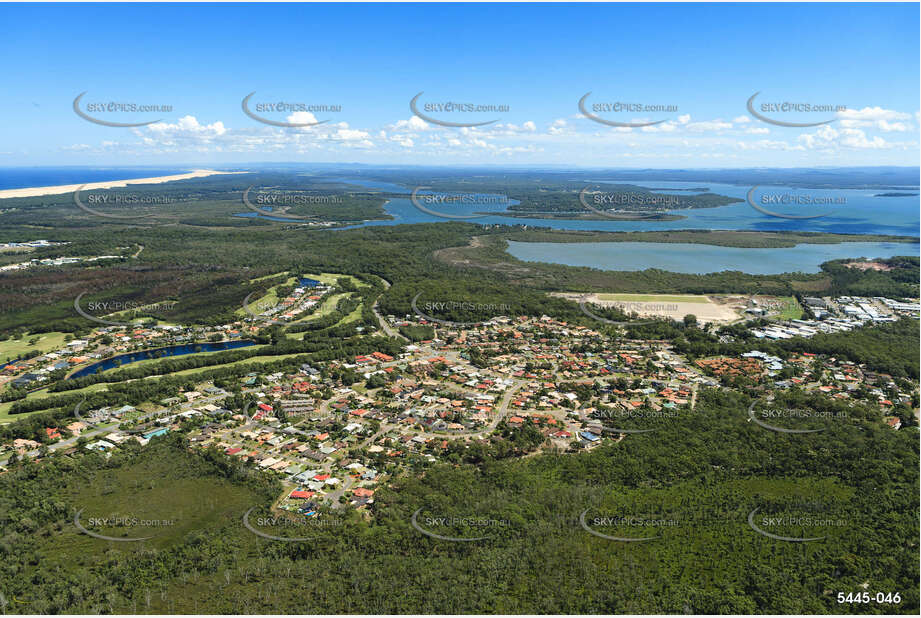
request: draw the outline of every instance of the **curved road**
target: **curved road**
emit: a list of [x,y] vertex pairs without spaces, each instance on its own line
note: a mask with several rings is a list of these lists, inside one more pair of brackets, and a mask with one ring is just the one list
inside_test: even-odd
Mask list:
[[506,390],[495,417],[487,427],[481,430],[462,432],[455,432],[446,434],[438,433],[425,433],[419,434],[425,437],[447,439],[461,437],[480,437],[491,434],[503,420],[508,413],[508,409],[514,394],[527,382],[523,380],[516,380],[512,387]]
[[[65,439],[46,445],[50,453],[51,452],[66,448],[76,444],[80,438],[90,438],[109,433],[118,429],[119,422],[97,425],[84,431],[78,436]],[[200,406],[206,403],[210,403],[227,397],[227,393],[220,395],[216,395],[183,403],[179,405],[179,411]],[[145,421],[157,416],[160,410],[142,414],[132,421],[139,422]],[[39,455],[41,449],[37,448],[27,452],[23,457],[33,458]],[[10,458],[8,457],[0,462],[0,466],[7,466]],[[179,412],[168,415],[173,416]]]
[[[392,328],[384,317],[379,312],[378,308],[379,296],[372,305],[372,310],[375,316],[378,320],[383,330],[387,336],[409,341],[409,339]],[[385,291],[391,287],[390,282],[385,279],[378,277],[385,284]]]

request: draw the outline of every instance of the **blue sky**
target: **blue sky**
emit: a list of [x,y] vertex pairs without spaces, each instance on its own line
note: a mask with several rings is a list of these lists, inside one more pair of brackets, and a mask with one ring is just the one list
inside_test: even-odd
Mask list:
[[[641,167],[645,168],[876,165],[919,165],[919,4],[348,4],[97,4],[0,5],[0,22],[8,25],[0,42],[4,95],[0,100],[0,165],[211,165],[271,161]],[[100,112],[92,117],[115,122],[162,121],[134,128],[102,126],[80,118],[71,108],[75,97],[86,90],[82,104],[115,102],[172,106],[167,113]],[[498,119],[493,125],[444,128],[413,115],[408,102],[423,90],[419,105],[447,102],[507,106],[508,111],[489,113],[432,112],[435,119],[465,123]],[[340,112],[259,113],[270,120],[299,123],[327,120],[321,125],[294,128],[266,125],[244,115],[240,100],[254,90],[251,107],[268,102],[341,106]],[[603,119],[633,124],[665,120],[649,127],[611,127],[583,117],[577,103],[589,91],[588,107],[608,102],[666,106],[666,112],[596,112]],[[843,112],[792,112],[759,107],[782,102],[843,106]],[[748,97],[760,91],[755,107],[773,120],[830,124],[803,128],[780,126],[753,118],[746,108]]]

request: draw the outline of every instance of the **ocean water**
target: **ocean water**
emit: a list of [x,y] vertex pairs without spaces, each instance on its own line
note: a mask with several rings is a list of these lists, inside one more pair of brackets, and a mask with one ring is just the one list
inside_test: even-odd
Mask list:
[[83,167],[70,166],[66,167],[0,167],[0,190],[46,186],[77,184],[162,176],[186,173],[193,170],[184,168],[153,168],[141,167],[122,168],[100,167]]

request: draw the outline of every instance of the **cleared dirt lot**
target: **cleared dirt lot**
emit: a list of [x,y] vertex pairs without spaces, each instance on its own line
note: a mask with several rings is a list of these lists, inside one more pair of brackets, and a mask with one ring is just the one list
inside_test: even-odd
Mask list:
[[688,295],[624,294],[603,294],[557,293],[553,295],[576,301],[584,300],[595,305],[618,308],[629,313],[635,313],[641,316],[660,316],[681,321],[686,314],[694,314],[700,323],[728,323],[739,319],[740,315],[729,306],[717,303],[708,296]]

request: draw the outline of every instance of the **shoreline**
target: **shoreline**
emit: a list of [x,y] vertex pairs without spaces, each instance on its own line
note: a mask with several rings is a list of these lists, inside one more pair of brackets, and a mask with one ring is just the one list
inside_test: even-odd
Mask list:
[[619,215],[613,213],[607,216],[591,212],[570,212],[528,211],[509,211],[489,212],[475,212],[475,214],[502,216],[512,218],[550,220],[579,221],[673,221],[687,219],[685,215],[679,215],[668,212],[661,212],[639,213]]
[[0,199],[35,197],[71,193],[81,188],[85,190],[94,190],[120,188],[136,184],[159,184],[173,181],[207,177],[212,175],[239,174],[249,172],[227,172],[203,169],[198,169],[187,173],[164,176],[77,184],[10,189],[0,190]]
[[648,242],[662,244],[679,243],[700,244],[725,247],[744,248],[791,248],[801,244],[837,244],[871,242],[886,242],[918,245],[921,241],[920,237],[879,234],[847,234],[820,232],[773,230],[715,230],[697,229],[612,231],[554,229],[513,230],[501,236],[506,240],[525,242],[571,243],[586,243]]

